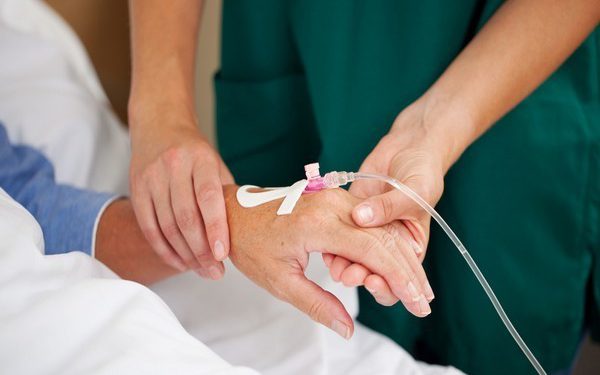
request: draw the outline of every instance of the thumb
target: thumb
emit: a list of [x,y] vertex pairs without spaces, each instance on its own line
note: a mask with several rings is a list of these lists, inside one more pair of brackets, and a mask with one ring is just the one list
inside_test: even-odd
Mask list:
[[343,305],[333,294],[323,289],[318,285],[309,279],[303,274],[296,274],[287,278],[289,287],[286,294],[286,300],[300,310],[308,315],[314,320],[326,326],[334,331],[345,339],[350,339],[353,333],[354,327],[353,321]]
[[353,219],[356,224],[363,227],[376,227],[390,223],[396,220],[401,219],[407,215],[413,215],[417,213],[420,207],[401,191],[393,190],[388,192],[371,197],[362,202],[355,207],[352,212]]

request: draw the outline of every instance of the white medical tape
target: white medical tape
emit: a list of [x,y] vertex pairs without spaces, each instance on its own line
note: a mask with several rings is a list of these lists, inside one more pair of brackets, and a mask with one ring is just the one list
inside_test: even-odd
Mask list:
[[277,215],[287,215],[291,213],[308,184],[308,180],[304,179],[299,181],[288,187],[266,188],[266,191],[254,192],[250,192],[249,189],[257,189],[257,186],[249,185],[242,186],[237,190],[236,197],[240,205],[246,208],[255,207],[277,199],[284,198],[282,203],[277,211]]

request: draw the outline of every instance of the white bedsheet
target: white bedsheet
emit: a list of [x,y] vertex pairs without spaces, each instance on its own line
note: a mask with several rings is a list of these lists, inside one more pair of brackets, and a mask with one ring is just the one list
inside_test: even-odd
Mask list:
[[[154,285],[152,289],[166,301],[187,331],[199,339],[230,363],[255,368],[265,374],[303,374],[343,375],[386,374],[444,374],[461,373],[454,369],[428,365],[417,362],[400,347],[385,337],[357,324],[354,336],[348,343],[325,328],[315,323],[292,307],[277,300],[250,282],[229,263],[225,278],[218,282],[203,280],[189,272]],[[92,121],[78,124],[77,132],[90,132],[82,137],[84,142],[74,140],[68,131],[60,133],[61,151],[56,155],[46,154],[53,162],[63,181],[79,182],[83,167],[93,168],[96,164],[74,165],[60,156],[66,154],[74,156],[93,148],[92,159],[112,164],[97,166],[103,170],[111,169],[110,179],[117,181],[127,178],[127,164],[121,162],[117,163],[105,154],[113,152],[110,147],[97,146],[93,135],[101,132],[102,122],[96,120],[112,117],[101,112],[111,111],[100,96],[87,95],[87,107]],[[27,30],[27,37],[35,42],[20,42],[19,48],[10,52],[29,58],[47,59],[48,51],[62,51],[60,70],[71,70],[82,60],[68,57],[85,53],[81,50],[77,53],[70,49],[81,49],[79,45],[67,41],[73,37],[66,37],[66,24],[59,33],[56,28],[57,20],[53,14],[46,12],[44,18],[37,11],[36,28]],[[354,317],[357,312],[357,294],[355,289],[346,288],[331,281],[320,259],[313,259],[309,271],[310,277],[339,297]],[[58,140],[49,132],[30,132],[19,127],[11,133],[21,135],[21,140],[29,144],[44,144],[51,148]],[[67,118],[74,99],[69,96],[69,91],[61,89],[65,83],[55,82],[54,93],[62,93],[60,103],[54,103]],[[30,110],[29,97],[37,94],[37,90],[20,81],[13,84],[22,86],[21,110]],[[82,84],[97,79],[91,69],[80,69],[90,76],[84,79],[61,78],[70,80],[67,84],[89,89],[97,84]],[[120,132],[109,132],[105,141],[118,146],[127,136]],[[6,3],[36,5],[34,0],[0,0]],[[25,30],[13,21],[6,26]],[[23,124],[27,126],[43,126],[30,124],[43,119],[39,118]],[[18,99],[12,109],[18,117]],[[58,115],[52,125],[62,123]],[[97,187],[91,179],[88,187]],[[87,170],[84,174],[94,175],[94,171]],[[39,48],[42,42],[49,46]],[[15,124],[7,124],[8,129]],[[85,113],[80,116],[85,120]]]
[[0,374],[154,374],[252,375],[257,373],[248,369],[232,367],[184,330],[173,314],[160,298],[143,286],[120,279],[99,262],[79,252],[49,256],[43,255],[43,242],[41,229],[32,216],[0,188]]

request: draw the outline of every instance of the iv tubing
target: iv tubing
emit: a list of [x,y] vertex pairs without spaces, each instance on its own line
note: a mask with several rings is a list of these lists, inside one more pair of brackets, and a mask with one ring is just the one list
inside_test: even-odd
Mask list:
[[[340,186],[356,180],[376,180],[383,181],[401,191],[414,201],[432,216],[434,220],[438,223],[457,248],[467,263],[487,295],[500,318],[515,341],[539,375],[546,375],[546,372],[529,349],[511,322],[487,281],[463,244],[441,216],[422,198],[410,188],[398,181],[390,177],[382,175],[358,172],[359,173],[345,172],[331,172],[329,181],[334,178]],[[327,179],[327,174],[323,177]]]

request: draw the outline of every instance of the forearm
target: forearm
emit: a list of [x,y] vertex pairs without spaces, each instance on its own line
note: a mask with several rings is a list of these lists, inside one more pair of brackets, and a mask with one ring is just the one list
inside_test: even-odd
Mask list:
[[[110,204],[106,209],[100,219],[96,236],[95,257],[124,279],[135,281],[147,285],[177,274],[179,271],[165,263],[155,252],[145,238],[139,226],[129,199],[120,199]],[[239,209],[235,196],[237,188],[235,185],[226,185],[224,191],[228,211]]]
[[426,122],[433,124],[434,131],[452,142],[446,150],[448,168],[472,142],[540,85],[550,75],[554,72],[597,26],[600,18],[600,6],[596,0],[512,0],[503,5],[420,100],[426,103]]
[[176,274],[177,270],[169,266],[158,257],[144,237],[137,223],[130,201],[126,199],[121,199],[110,204],[101,216],[96,235],[95,257],[123,279],[132,280],[147,285]]
[[130,0],[130,6],[132,49],[132,83],[129,107],[129,115],[132,122],[132,131],[136,131],[136,126],[147,121],[135,121],[141,117],[148,118],[155,111],[160,111],[167,107],[177,113],[194,117],[194,78],[197,37],[202,6],[202,0],[176,0],[172,1],[154,0]]

